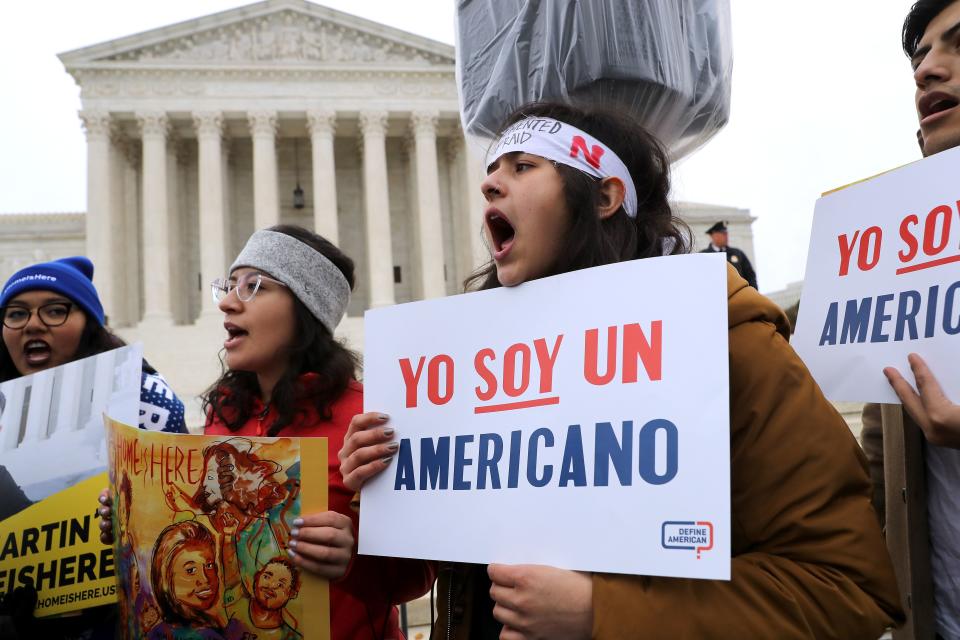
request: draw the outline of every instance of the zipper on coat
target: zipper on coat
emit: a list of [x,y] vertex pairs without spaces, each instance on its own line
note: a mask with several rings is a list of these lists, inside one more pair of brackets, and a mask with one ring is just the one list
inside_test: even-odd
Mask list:
[[453,614],[452,601],[452,597],[453,583],[456,576],[456,572],[452,572],[448,587],[447,602],[447,625],[446,640],[452,640],[452,618]]
[[263,436],[264,434],[263,422],[266,418],[269,412],[271,403],[267,402],[264,407],[262,411],[257,415],[258,424],[257,433],[258,436]]

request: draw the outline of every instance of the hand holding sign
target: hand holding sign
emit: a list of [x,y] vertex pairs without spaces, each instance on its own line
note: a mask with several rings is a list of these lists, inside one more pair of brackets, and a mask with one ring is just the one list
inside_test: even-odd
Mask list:
[[922,358],[916,354],[910,354],[908,359],[920,393],[914,390],[897,369],[890,367],[884,368],[884,373],[914,421],[920,426],[929,442],[935,445],[960,449],[960,406],[953,403],[946,397],[940,385]]
[[305,515],[293,522],[297,528],[290,531],[291,538],[288,544],[291,550],[290,555],[296,565],[321,577],[332,580],[341,579],[345,573],[352,557],[354,538],[352,521],[348,516],[332,511]]
[[359,491],[365,482],[382,471],[389,465],[396,450],[399,445],[392,442],[394,429],[384,426],[389,419],[387,415],[374,411],[356,415],[352,418],[338,456],[341,463],[340,470],[345,486],[354,491]]

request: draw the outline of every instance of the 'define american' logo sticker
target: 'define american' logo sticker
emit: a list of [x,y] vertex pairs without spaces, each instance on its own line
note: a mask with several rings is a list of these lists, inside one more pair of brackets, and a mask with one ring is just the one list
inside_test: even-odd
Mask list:
[[664,549],[688,550],[695,551],[699,560],[702,551],[707,551],[713,548],[713,523],[706,521],[664,521],[661,527],[661,544]]

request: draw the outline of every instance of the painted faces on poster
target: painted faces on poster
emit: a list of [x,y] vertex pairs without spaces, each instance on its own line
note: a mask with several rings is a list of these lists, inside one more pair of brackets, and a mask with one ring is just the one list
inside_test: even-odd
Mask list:
[[217,575],[214,550],[209,546],[201,544],[191,544],[185,546],[173,556],[171,571],[173,592],[176,599],[183,605],[192,609],[203,611],[210,609],[216,603],[219,592],[219,579]]

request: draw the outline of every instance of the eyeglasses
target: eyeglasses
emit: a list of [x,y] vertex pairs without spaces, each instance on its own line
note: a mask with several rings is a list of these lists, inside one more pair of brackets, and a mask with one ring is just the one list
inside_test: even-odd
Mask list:
[[[67,320],[74,305],[68,302],[51,302],[38,307],[36,311],[41,322],[48,327],[55,327],[63,325]],[[23,329],[29,323],[34,311],[22,306],[8,306],[0,308],[0,317],[4,326],[12,330]]]
[[228,296],[230,292],[235,290],[239,300],[249,303],[255,296],[264,280],[280,286],[287,287],[283,283],[257,272],[248,272],[236,279],[215,279],[211,284],[211,289],[214,302],[218,303]]

